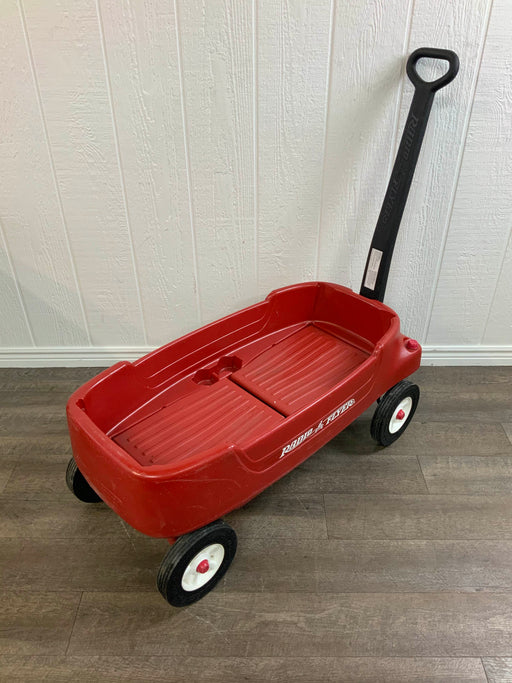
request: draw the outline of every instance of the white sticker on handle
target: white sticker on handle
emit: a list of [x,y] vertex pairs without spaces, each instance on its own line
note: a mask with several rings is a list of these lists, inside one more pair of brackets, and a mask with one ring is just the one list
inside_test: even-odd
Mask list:
[[369,259],[367,271],[364,283],[364,287],[369,289],[374,290],[380,266],[382,256],[383,252],[374,248],[372,248]]

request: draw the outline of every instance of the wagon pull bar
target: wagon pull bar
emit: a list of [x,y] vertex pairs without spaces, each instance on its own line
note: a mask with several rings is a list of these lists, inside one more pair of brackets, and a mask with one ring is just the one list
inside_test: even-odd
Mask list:
[[[453,51],[433,48],[419,48],[409,55],[406,68],[407,74],[415,90],[397,154],[372,240],[365,268],[360,294],[366,298],[383,301],[391,262],[396,239],[420,152],[435,93],[453,80],[459,71],[459,58]],[[436,80],[429,82],[422,79],[416,69],[417,61],[422,58],[446,60],[449,65],[448,70]]]

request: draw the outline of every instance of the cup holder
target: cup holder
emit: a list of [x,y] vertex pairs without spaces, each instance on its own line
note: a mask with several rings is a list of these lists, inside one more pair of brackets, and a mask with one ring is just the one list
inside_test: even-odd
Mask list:
[[194,382],[200,385],[211,385],[218,381],[218,377],[215,376],[212,370],[201,369],[196,372],[193,378]]
[[219,359],[215,371],[219,378],[229,375],[239,370],[242,366],[242,361],[238,357],[234,356],[227,356]]
[[214,384],[220,379],[228,376],[237,371],[242,367],[242,360],[236,356],[223,356],[218,361],[216,365],[212,368],[202,368],[195,373],[193,380],[196,384],[208,386]]

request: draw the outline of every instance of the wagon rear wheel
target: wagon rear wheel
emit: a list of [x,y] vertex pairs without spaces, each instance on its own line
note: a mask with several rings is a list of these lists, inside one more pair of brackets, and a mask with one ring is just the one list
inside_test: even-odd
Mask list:
[[418,386],[407,380],[402,380],[381,397],[373,417],[371,425],[371,436],[383,446],[388,446],[400,437],[410,423],[418,404],[420,391]]
[[237,538],[233,529],[223,521],[219,520],[207,526],[178,538],[165,556],[160,566],[157,579],[157,586],[163,597],[173,606],[180,607],[194,603],[212,590],[226,572],[230,565],[236,552],[237,544]]
[[69,489],[77,498],[83,502],[90,503],[102,502],[100,496],[94,491],[80,471],[73,457],[71,458],[68,464],[66,472],[66,482]]

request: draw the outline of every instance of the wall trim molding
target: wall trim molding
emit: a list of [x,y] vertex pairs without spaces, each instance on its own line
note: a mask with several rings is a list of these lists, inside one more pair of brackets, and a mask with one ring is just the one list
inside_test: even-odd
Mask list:
[[512,365],[512,345],[489,346],[481,345],[423,345],[422,365],[429,366],[462,366],[467,365],[478,366],[476,365],[487,366]]
[[[151,346],[132,346],[94,347],[8,347],[0,348],[0,367],[100,367],[109,366],[121,360],[133,361],[152,350]],[[450,366],[479,365],[483,366],[512,365],[512,345],[493,346],[475,345],[424,345],[423,350],[422,365],[429,366]]]

